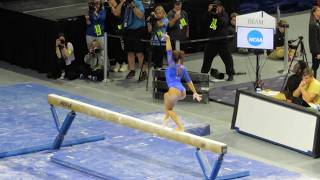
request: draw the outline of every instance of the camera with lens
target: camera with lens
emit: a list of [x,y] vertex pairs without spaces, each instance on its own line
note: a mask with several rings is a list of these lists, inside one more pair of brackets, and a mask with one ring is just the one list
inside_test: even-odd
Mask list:
[[147,19],[147,23],[148,22],[153,26],[156,24],[157,20],[157,18],[155,14],[154,13],[153,11]]
[[58,45],[59,49],[63,49],[65,46],[64,47],[65,41],[64,40],[60,40],[60,44]]
[[211,68],[210,73],[210,75],[216,79],[220,79],[218,80],[224,79],[225,76],[224,73],[219,72],[217,69]]
[[91,54],[95,55],[96,54],[100,53],[101,51],[102,50],[98,47],[94,47],[92,51],[91,50]]
[[96,10],[94,2],[89,2],[88,5],[89,9],[89,13],[88,13],[90,16],[93,15],[93,14],[95,11]]
[[212,8],[210,12],[209,13],[213,15],[217,15],[217,9],[218,5],[216,4],[211,4],[212,6]]

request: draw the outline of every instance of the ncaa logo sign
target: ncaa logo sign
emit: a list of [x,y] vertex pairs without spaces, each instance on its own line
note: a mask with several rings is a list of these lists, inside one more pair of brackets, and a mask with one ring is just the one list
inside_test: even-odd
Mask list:
[[263,37],[262,33],[256,30],[253,30],[249,32],[247,36],[247,39],[250,45],[255,46],[259,46],[262,42],[263,44]]

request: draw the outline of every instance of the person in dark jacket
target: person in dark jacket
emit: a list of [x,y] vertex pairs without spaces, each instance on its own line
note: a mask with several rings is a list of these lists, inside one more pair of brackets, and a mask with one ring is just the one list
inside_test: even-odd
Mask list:
[[311,11],[310,17],[309,28],[309,45],[310,51],[312,55],[312,68],[314,72],[314,76],[316,79],[317,75],[317,70],[319,66],[320,56],[320,26],[319,22],[320,18],[320,7],[318,6],[314,6]]
[[223,7],[220,1],[215,0],[213,3],[208,6],[208,10],[204,17],[205,23],[207,30],[207,36],[210,38],[215,38],[222,37],[221,39],[213,41],[208,42],[205,47],[204,54],[203,65],[202,63],[201,73],[207,73],[210,71],[213,59],[218,53],[221,58],[224,64],[225,64],[226,72],[228,75],[228,81],[232,81],[234,72],[233,61],[231,54],[228,47],[228,39],[224,38],[223,37],[228,35],[228,27],[229,21],[228,16]]
[[294,102],[293,92],[298,88],[300,83],[302,79],[302,74],[304,70],[307,66],[307,63],[302,60],[299,60],[294,66],[292,70],[293,74],[288,79],[283,90],[283,92],[288,102]]

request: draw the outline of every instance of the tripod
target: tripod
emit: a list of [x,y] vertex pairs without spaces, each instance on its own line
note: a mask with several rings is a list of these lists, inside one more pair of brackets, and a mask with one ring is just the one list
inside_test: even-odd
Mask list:
[[255,48],[254,53],[256,56],[256,79],[254,85],[254,90],[257,91],[262,89],[262,85],[260,75],[260,66],[259,62],[260,58],[260,55],[264,53],[264,50],[260,49],[256,49]]
[[[148,67],[147,74],[149,77],[150,72],[151,63],[153,54],[152,53],[152,44],[150,43],[148,54],[148,62],[147,69]],[[163,45],[161,44],[162,42],[157,32],[157,30],[159,29],[155,28],[155,24],[152,24],[151,37],[157,36],[156,37],[157,41],[159,42],[159,46]],[[144,65],[145,65],[145,59],[142,64],[141,69],[139,75],[138,83],[142,81],[141,78],[142,73]],[[146,91],[148,91],[149,78],[148,76],[146,84]],[[156,41],[154,40],[150,41],[152,42]],[[144,41],[147,42],[151,42],[149,41]]]
[[288,78],[288,74],[289,75],[292,64],[295,59],[298,48],[300,47],[300,51],[302,58],[302,60],[306,62],[306,63],[308,67],[308,62],[306,54],[305,47],[303,41],[303,36],[299,36],[298,39],[291,41],[290,41],[291,43],[296,41],[299,40],[297,45],[294,49],[295,51],[292,59],[288,68],[288,70],[284,79],[281,89],[282,92],[284,89],[285,84]]

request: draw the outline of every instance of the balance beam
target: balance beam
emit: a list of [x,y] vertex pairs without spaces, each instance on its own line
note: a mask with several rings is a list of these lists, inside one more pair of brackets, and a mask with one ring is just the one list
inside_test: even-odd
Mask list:
[[160,125],[149,122],[133,117],[115,112],[99,107],[68,98],[61,96],[53,94],[48,94],[48,103],[53,106],[57,106],[77,112],[85,114],[104,120],[113,122],[125,126],[136,129],[158,136],[173,140],[196,147],[205,150],[211,151],[215,153],[223,154],[227,153],[227,145],[223,143],[198,136],[189,133],[183,132],[175,131],[167,127],[164,127]]

